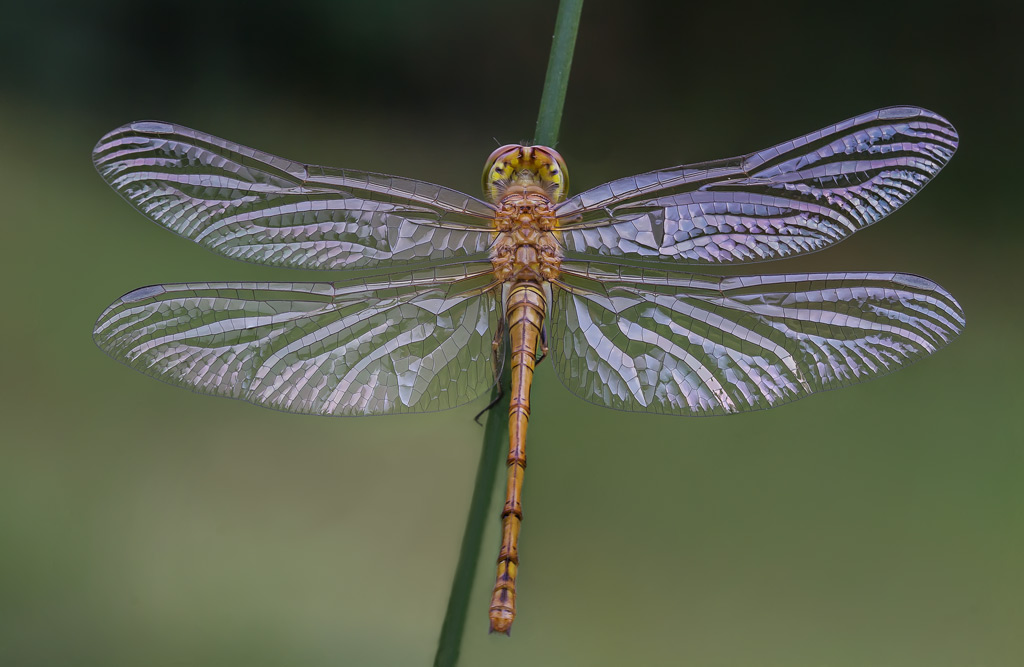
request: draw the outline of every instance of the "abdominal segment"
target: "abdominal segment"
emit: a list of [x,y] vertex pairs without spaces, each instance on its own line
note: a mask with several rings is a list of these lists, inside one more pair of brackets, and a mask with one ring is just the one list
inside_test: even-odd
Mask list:
[[523,517],[521,499],[522,486],[526,465],[525,442],[530,409],[530,391],[546,309],[546,300],[542,285],[534,283],[520,283],[511,288],[506,308],[511,350],[511,397],[509,411],[509,445],[506,499],[502,513],[502,541],[498,559],[497,575],[490,610],[491,631],[508,633],[515,616],[516,581],[518,570],[518,537]]

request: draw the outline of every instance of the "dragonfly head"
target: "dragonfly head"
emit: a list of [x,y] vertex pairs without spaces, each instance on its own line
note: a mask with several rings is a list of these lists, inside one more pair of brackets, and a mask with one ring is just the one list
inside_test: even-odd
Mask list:
[[568,190],[568,176],[564,161],[558,152],[551,148],[540,146],[506,145],[494,151],[489,157],[483,173],[483,189],[493,203],[497,203],[509,194],[517,192],[541,191],[554,202],[564,200]]

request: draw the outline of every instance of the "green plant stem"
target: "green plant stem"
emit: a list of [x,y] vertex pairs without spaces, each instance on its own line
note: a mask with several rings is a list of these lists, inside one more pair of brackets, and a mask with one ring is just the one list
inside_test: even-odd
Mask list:
[[[501,455],[506,449],[504,445],[508,431],[510,391],[505,391],[503,397],[492,407],[487,416],[483,445],[479,461],[474,488],[453,583],[434,661],[435,667],[450,667],[456,666],[467,617],[473,579],[478,567],[484,531],[489,513],[496,480],[506,461]],[[492,392],[492,402],[498,399],[499,387],[510,387],[510,365],[506,356],[501,377]],[[481,631],[485,626],[486,620],[482,616],[479,620]]]
[[554,147],[557,142],[575,43],[583,4],[583,0],[561,0],[556,20],[553,42],[548,64],[534,139],[536,144]]
[[[492,402],[501,397],[488,412],[483,442],[474,489],[445,617],[442,625],[434,667],[453,667],[457,663],[466,621],[474,576],[477,571],[487,516],[496,483],[505,467],[505,459],[500,456],[508,447],[508,413],[511,396],[510,365],[506,349],[501,378],[492,393]],[[559,7],[534,140],[536,144],[554,146],[557,140],[572,58],[583,0],[562,0]],[[481,629],[485,620],[481,617]]]

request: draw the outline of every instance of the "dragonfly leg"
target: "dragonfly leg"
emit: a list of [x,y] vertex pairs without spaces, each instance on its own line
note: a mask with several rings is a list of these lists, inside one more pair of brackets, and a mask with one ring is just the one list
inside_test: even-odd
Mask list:
[[474,417],[474,421],[481,426],[480,417],[489,411],[499,403],[504,396],[504,387],[502,387],[500,378],[502,359],[502,344],[506,323],[504,317],[499,322],[495,336],[492,342],[492,369],[495,381],[498,391],[495,398]]
[[497,384],[497,389],[498,389],[496,397],[474,417],[474,420],[477,424],[482,426],[482,424],[479,420],[481,416],[488,412],[498,404],[504,398],[504,389],[499,381]]

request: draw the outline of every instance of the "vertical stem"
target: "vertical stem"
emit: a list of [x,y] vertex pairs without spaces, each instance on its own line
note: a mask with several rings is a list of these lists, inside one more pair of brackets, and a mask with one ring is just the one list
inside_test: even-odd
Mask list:
[[[496,479],[505,466],[504,453],[509,417],[508,409],[510,398],[510,365],[506,351],[502,374],[491,395],[492,402],[498,398],[499,387],[505,387],[503,398],[488,411],[482,448],[469,512],[467,519],[459,557],[434,662],[434,667],[453,667],[457,662],[467,616],[473,579],[478,567],[485,524],[488,517]],[[484,599],[481,597],[479,626],[482,632],[485,627]]]
[[541,101],[534,140],[536,144],[554,147],[557,141],[578,27],[582,8],[583,0],[561,0],[556,20],[555,29]]
[[[507,444],[507,437],[510,393],[510,364],[507,351],[499,384],[504,388],[502,400],[489,411],[471,504],[445,617],[441,630],[438,649],[434,662],[434,667],[454,667],[457,663],[468,609],[473,578],[477,569],[486,519],[495,484],[505,466],[499,454],[503,453]],[[559,7],[534,140],[537,144],[553,146],[557,141],[572,58],[583,0],[561,0]],[[498,397],[500,391],[497,385],[492,393],[492,402]],[[481,615],[481,631],[484,622]]]

